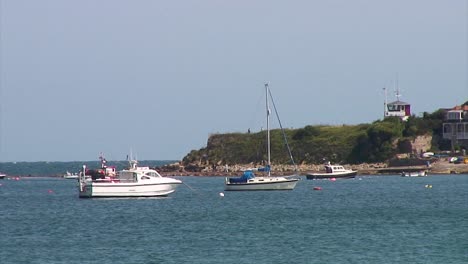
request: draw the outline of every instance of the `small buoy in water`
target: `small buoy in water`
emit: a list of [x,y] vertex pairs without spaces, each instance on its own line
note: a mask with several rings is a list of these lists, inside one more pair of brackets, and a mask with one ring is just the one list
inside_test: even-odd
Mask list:
[[48,193],[53,193],[53,191],[52,190],[48,190]]
[[219,195],[220,197],[224,197],[225,196],[223,192],[220,192]]
[[432,188],[432,185],[429,185],[429,188]]
[[322,188],[320,187],[314,187],[313,190],[322,190]]
[[426,183],[425,188],[428,188],[429,185],[427,184]]
[[331,178],[330,181],[336,181],[336,178]]

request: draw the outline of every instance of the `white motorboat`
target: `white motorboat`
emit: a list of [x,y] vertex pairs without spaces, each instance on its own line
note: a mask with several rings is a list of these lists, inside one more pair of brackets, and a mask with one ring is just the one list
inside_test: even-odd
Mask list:
[[79,178],[79,174],[77,173],[70,173],[68,170],[63,176],[64,179],[77,179]]
[[4,179],[6,176],[6,174],[0,172],[0,179]]
[[101,169],[97,170],[87,170],[84,165],[83,172],[79,178],[79,198],[107,197],[147,197],[166,196],[174,192],[178,185],[182,183],[180,180],[161,176],[157,171],[148,167],[137,167],[137,160],[129,160],[130,168],[122,170],[116,174],[115,167],[106,167],[104,158],[100,157],[101,161]]
[[403,177],[422,177],[427,176],[427,170],[418,170],[420,171],[416,171],[402,172],[401,175]]
[[[267,121],[266,125],[267,129],[267,147],[268,161],[267,165],[263,168],[254,170],[259,171],[263,171],[267,173],[267,176],[260,177],[256,177],[252,170],[248,170],[240,177],[229,177],[225,178],[225,191],[246,191],[269,190],[293,190],[299,180],[298,175],[284,176],[271,176],[271,167],[270,140],[269,117],[271,112],[269,106],[269,95],[271,99],[271,94],[269,90],[268,84],[265,84],[266,98]],[[290,156],[292,160],[291,151]],[[289,147],[286,141],[288,148],[289,151]]]
[[325,166],[325,172],[311,173],[307,173],[306,176],[307,179],[316,179],[335,178],[353,178],[357,175],[357,171],[346,169],[343,166],[339,165],[333,165],[329,163],[323,166]]

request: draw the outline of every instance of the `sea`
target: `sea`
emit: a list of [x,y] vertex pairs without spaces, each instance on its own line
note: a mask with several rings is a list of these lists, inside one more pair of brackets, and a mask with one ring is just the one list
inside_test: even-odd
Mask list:
[[333,180],[300,180],[293,191],[269,191],[225,192],[223,177],[174,177],[184,181],[175,192],[164,198],[79,199],[77,181],[55,177],[16,177],[0,180],[0,263],[220,263],[224,264],[253,263],[383,263],[419,263],[430,264],[468,263],[468,175],[430,175],[426,177],[370,176]]

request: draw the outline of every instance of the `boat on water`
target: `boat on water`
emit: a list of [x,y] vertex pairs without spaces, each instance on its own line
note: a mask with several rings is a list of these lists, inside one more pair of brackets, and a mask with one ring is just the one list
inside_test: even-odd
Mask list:
[[412,171],[404,172],[404,170],[401,174],[402,177],[423,177],[428,175],[427,170],[420,170],[418,171]]
[[90,170],[83,166],[83,172],[79,177],[79,198],[111,197],[151,197],[166,196],[174,192],[178,185],[182,183],[180,180],[161,176],[157,171],[148,167],[139,167],[137,160],[129,159],[130,168],[116,172],[115,166],[109,167],[106,165],[106,161],[101,155],[101,168],[97,170]]
[[77,173],[70,173],[68,170],[63,176],[64,179],[77,179],[79,178],[79,174]]
[[[271,153],[270,140],[269,117],[271,113],[269,106],[269,97],[272,99],[268,83],[265,84],[266,98],[267,124],[267,150],[268,160],[266,166],[262,168],[245,170],[241,177],[225,177],[225,191],[253,191],[276,190],[293,190],[299,180],[298,175],[284,176],[271,176]],[[264,172],[268,175],[265,176],[256,176],[253,171]],[[292,158],[291,152],[287,143],[285,135],[283,134],[286,144],[288,148],[291,160],[294,162]],[[277,116],[279,121],[278,114]]]
[[225,191],[245,191],[268,190],[293,190],[295,187],[299,179],[292,176],[285,176],[281,177],[275,176],[256,177],[252,170],[246,170],[241,177],[234,177],[226,178]]
[[357,175],[357,171],[353,170],[347,169],[340,165],[332,165],[330,162],[324,165],[325,169],[325,172],[311,173],[307,173],[306,176],[307,179],[316,179],[337,178],[353,178]]
[[4,179],[6,176],[6,174],[0,172],[0,179]]

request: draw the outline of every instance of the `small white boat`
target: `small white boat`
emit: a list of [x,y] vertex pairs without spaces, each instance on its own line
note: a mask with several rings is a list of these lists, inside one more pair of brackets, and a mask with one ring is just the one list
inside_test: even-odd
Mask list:
[[306,176],[307,179],[315,179],[336,178],[353,178],[357,175],[357,171],[346,169],[343,166],[339,165],[333,165],[329,163],[323,166],[325,166],[325,172],[321,173],[322,172],[316,173],[307,173]]
[[77,179],[79,178],[79,174],[77,173],[70,173],[68,170],[63,176],[64,179]]
[[177,186],[183,182],[179,180],[171,178],[163,177],[155,170],[148,167],[137,167],[137,160],[130,160],[130,168],[120,171],[116,174],[115,167],[106,167],[105,160],[101,157],[101,170],[86,170],[85,165],[82,173],[79,178],[79,198],[107,197],[147,197],[166,196],[174,192]]
[[[267,129],[267,146],[268,162],[265,168],[259,169],[254,169],[257,171],[263,171],[267,173],[267,176],[260,177],[256,177],[252,170],[248,170],[240,177],[229,177],[225,178],[225,191],[253,191],[276,190],[293,190],[299,180],[298,175],[284,176],[272,176],[270,171],[271,167],[270,140],[269,117],[271,112],[269,106],[269,95],[272,100],[271,94],[269,90],[268,84],[265,84],[266,98],[267,121],[266,125]],[[291,160],[292,158],[291,152],[290,154]],[[289,148],[287,141],[286,144]]]
[[6,174],[0,172],[0,179],[4,179],[6,176]]
[[401,174],[402,177],[422,177],[427,176],[427,170],[421,170],[419,171],[403,172]]

